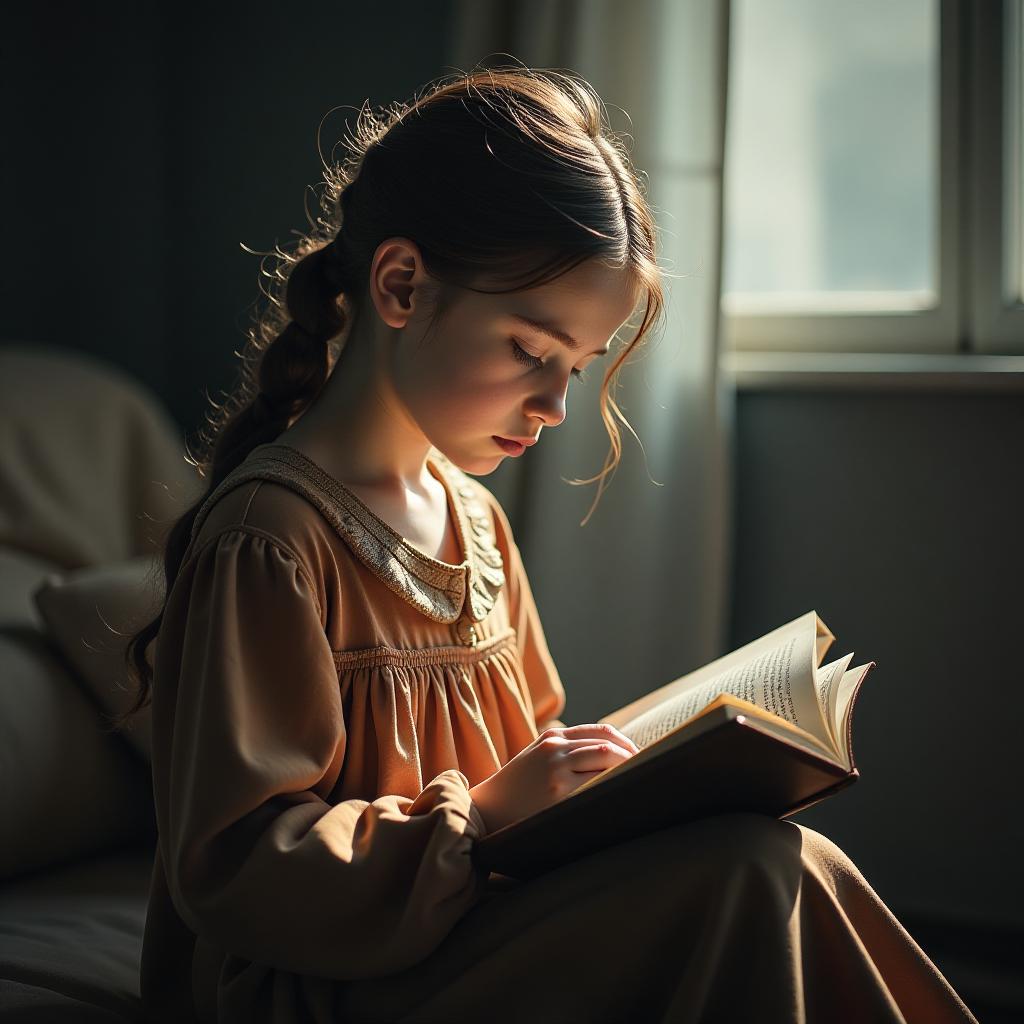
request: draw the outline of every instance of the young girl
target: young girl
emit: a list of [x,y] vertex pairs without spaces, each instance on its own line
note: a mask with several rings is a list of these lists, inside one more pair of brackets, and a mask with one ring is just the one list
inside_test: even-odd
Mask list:
[[600,408],[613,445],[601,484],[620,452],[609,389],[616,371],[662,312],[654,221],[624,147],[603,123],[600,99],[571,74],[506,67],[439,80],[412,101],[378,116],[364,110],[349,159],[328,167],[319,228],[269,275],[279,288],[251,332],[238,393],[217,411],[199,466],[210,488],[168,534],[165,608],[128,648],[140,684],[136,709],[152,700],[154,792],[159,833],[142,955],[142,997],[152,1020],[174,1022],[391,1022],[972,1021],[971,1013],[839,848],[807,827],[755,814],[721,814],[624,842],[526,883],[487,873],[471,855],[485,833],[542,808],[637,750],[612,726],[559,722],[565,699],[508,519],[480,477],[523,452],[564,419],[566,391],[575,374],[601,371],[612,339],[642,301],[644,322],[605,372]]

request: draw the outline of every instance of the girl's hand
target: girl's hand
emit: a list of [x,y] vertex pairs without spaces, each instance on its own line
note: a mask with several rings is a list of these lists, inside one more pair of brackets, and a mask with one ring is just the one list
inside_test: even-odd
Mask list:
[[567,795],[599,773],[633,756],[640,749],[615,727],[607,724],[582,724],[561,728],[548,728],[490,777],[470,789],[470,793],[490,832],[539,811]]

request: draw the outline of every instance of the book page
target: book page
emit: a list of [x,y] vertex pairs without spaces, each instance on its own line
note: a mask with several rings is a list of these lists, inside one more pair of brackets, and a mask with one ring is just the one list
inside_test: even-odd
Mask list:
[[853,656],[852,652],[846,656],[818,669],[817,676],[817,693],[825,721],[833,741],[834,749],[838,752],[843,752],[843,744],[841,740],[839,719],[837,715],[837,703],[839,687],[845,672]]
[[838,753],[819,704],[814,675],[817,653],[815,632],[810,628],[811,622],[805,622],[803,629],[793,631],[779,643],[763,651],[753,659],[685,688],[670,698],[618,727],[641,748],[656,741],[701,711],[721,693],[730,693],[799,726]]
[[[703,709],[687,721],[692,724],[721,706],[730,706],[740,712],[755,728],[768,733],[790,744],[798,746],[814,754],[828,758],[837,764],[841,763],[829,746],[800,728],[767,712],[758,706],[728,693],[724,693],[716,697]],[[615,765],[592,777],[574,790],[571,796],[606,779],[612,775],[633,769],[656,755],[652,749],[653,744],[647,744],[637,755]]]
[[814,683],[814,667],[820,664],[825,651],[835,638],[813,610],[698,669],[684,675],[601,718],[598,722],[611,724],[618,728],[656,707],[685,692],[722,675],[727,670],[752,663],[765,654],[777,648],[791,637],[809,637],[813,640],[814,662],[801,662],[801,670],[810,673],[802,684],[810,688]]
[[847,767],[853,767],[852,748],[849,740],[850,732],[850,718],[856,696],[869,671],[877,664],[873,661],[845,672],[836,690],[835,699],[835,711],[840,749],[844,757]]

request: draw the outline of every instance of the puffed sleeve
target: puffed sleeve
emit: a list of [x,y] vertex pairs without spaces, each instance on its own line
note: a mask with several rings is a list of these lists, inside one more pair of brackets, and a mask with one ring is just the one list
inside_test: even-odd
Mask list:
[[153,776],[160,849],[171,897],[186,926],[229,953],[288,970],[344,980],[389,974],[421,960],[436,947],[483,890],[487,874],[471,862],[471,846],[486,831],[463,774],[454,768],[439,773],[416,797],[389,795],[331,803],[330,796],[345,765],[346,731],[337,673],[312,579],[300,558],[276,540],[238,527],[216,535],[187,560],[171,588],[157,644],[153,689]]
[[558,727],[564,724],[556,718],[565,709],[566,693],[548,648],[541,622],[521,555],[505,512],[495,497],[488,492],[496,523],[496,534],[503,553],[511,623],[517,632],[518,647],[531,695],[538,732],[550,726]]

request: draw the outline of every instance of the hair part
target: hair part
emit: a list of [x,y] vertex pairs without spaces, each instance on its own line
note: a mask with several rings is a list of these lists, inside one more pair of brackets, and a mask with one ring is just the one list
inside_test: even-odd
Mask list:
[[[613,397],[619,369],[660,317],[665,304],[656,260],[656,224],[621,136],[610,131],[601,99],[587,82],[572,73],[514,66],[479,69],[434,80],[410,101],[376,109],[363,105],[341,162],[324,162],[320,215],[290,251],[278,247],[263,256],[260,291],[268,299],[247,332],[237,385],[222,405],[213,402],[191,457],[207,491],[176,522],[165,537],[165,606],[151,622],[130,637],[124,659],[138,687],[134,705],[114,720],[118,729],[151,701],[152,667],[147,657],[166,610],[166,599],[183,563],[199,509],[215,489],[258,445],[272,442],[316,399],[368,297],[370,267],[377,248],[386,237],[408,237],[417,243],[427,273],[439,283],[427,288],[432,328],[441,320],[460,288],[496,294],[542,286],[591,258],[628,274],[637,301],[646,297],[644,315],[634,338],[619,353],[605,374],[600,395],[600,413],[612,443],[602,472],[571,484],[600,483],[585,524],[618,463],[622,448],[616,417],[636,436]],[[267,255],[277,260],[269,271],[264,265]]]

